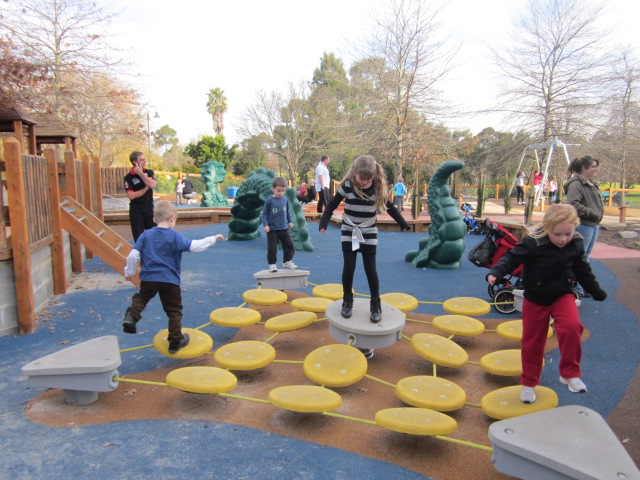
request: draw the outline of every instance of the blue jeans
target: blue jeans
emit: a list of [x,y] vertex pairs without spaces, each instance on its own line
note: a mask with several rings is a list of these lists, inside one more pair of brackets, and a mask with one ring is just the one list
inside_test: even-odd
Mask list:
[[599,226],[589,226],[580,224],[576,227],[576,231],[581,234],[584,240],[585,255],[588,259],[595,245],[596,241],[598,237],[599,230]]

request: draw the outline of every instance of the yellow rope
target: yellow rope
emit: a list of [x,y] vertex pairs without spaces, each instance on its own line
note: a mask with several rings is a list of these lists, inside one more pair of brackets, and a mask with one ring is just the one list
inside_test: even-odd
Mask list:
[[491,305],[512,305],[516,302],[512,301],[510,302],[500,302],[488,303]]
[[371,425],[377,426],[377,423],[374,421],[366,420],[355,417],[339,414],[332,412],[322,412],[323,415],[331,416],[339,418],[346,419],[354,421]]
[[411,338],[400,332],[401,339],[402,338],[403,338],[407,340],[411,341]]
[[152,343],[151,345],[147,345],[138,347],[134,347],[126,349],[120,350],[120,353],[128,352],[153,347]]
[[440,435],[434,435],[434,438],[438,438],[438,439],[471,447],[490,452],[493,452],[493,449],[490,447],[474,443],[453,438]]
[[305,361],[295,360],[277,360],[275,359],[271,362],[275,363],[292,364],[303,364],[304,362]]
[[418,301],[418,303],[425,304],[432,304],[437,305],[441,305],[445,302],[436,302],[422,301]]
[[224,393],[220,393],[216,394],[225,397],[233,398],[251,401],[259,403],[270,404],[272,404],[267,400],[259,399],[251,397],[242,396],[234,394]]
[[478,408],[481,408],[481,405],[480,404],[472,403],[468,403],[468,402],[464,404],[467,406]]
[[146,381],[144,380],[133,379],[117,377],[114,377],[112,380],[123,382],[135,383],[153,385],[164,386],[168,386],[168,384],[163,382]]
[[271,341],[281,333],[279,332],[275,332],[274,334],[265,341],[265,343],[269,343]]
[[208,322],[204,324],[195,328],[195,330],[200,330],[207,326],[212,325],[212,322]]
[[381,383],[381,384],[389,386],[393,388],[396,388],[396,385],[393,384],[385,381],[381,379],[375,377],[368,374],[365,374],[365,377],[377,382]]
[[467,363],[473,365],[481,365],[481,363],[479,362],[472,361],[468,360]]
[[432,325],[432,322],[425,321],[421,320],[413,319],[407,317],[406,320],[409,321],[416,323],[420,323],[430,325]]

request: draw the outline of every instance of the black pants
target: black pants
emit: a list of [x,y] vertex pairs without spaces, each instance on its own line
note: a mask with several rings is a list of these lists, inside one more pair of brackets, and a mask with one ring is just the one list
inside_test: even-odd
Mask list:
[[[376,253],[374,249],[373,251],[360,251],[363,259],[365,272],[369,286],[371,297],[379,297],[379,281],[376,264]],[[355,271],[358,251],[343,250],[343,261],[342,284],[344,293],[351,293],[353,286],[353,279]]]
[[323,189],[322,189],[318,192],[319,198],[317,204],[317,213],[322,213],[327,200],[325,198],[325,193],[329,190]]
[[284,230],[270,230],[267,234],[267,260],[269,265],[277,263],[277,251],[278,243],[282,243],[283,253],[283,264],[293,259],[295,252],[295,247],[288,229]]
[[135,243],[138,238],[145,230],[150,229],[156,226],[156,224],[153,219],[153,210],[143,210],[145,211],[131,210],[130,208],[129,214],[131,229],[134,241]]
[[523,202],[524,200],[524,187],[522,186],[516,186],[517,192],[517,202]]
[[180,342],[181,336],[183,309],[181,297],[181,289],[179,285],[163,282],[141,281],[140,291],[133,295],[131,305],[126,311],[138,322],[142,317],[141,313],[145,308],[148,302],[158,293],[164,310],[168,317],[168,340],[170,344]]

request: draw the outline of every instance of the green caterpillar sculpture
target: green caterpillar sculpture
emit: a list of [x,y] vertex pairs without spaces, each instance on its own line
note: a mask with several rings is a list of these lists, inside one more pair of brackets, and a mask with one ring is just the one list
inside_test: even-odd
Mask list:
[[219,191],[219,184],[225,180],[226,175],[226,171],[223,163],[215,161],[210,161],[203,164],[200,172],[201,176],[200,181],[204,183],[206,188],[203,194],[203,198],[201,203],[201,207],[216,207],[220,206],[224,207],[228,206],[227,198]]

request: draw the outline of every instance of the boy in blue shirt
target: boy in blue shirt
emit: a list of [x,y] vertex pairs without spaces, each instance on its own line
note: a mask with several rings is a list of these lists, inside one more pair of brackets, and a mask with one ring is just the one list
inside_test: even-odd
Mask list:
[[404,201],[404,196],[406,193],[407,189],[402,177],[400,176],[397,183],[395,184],[393,189],[394,193],[394,203],[398,211],[404,211],[403,205]]
[[154,220],[157,226],[143,232],[137,240],[128,257],[124,272],[126,280],[130,280],[135,273],[140,261],[141,265],[140,280],[140,291],[133,295],[131,305],[124,314],[123,329],[125,333],[136,333],[136,323],[142,318],[141,314],[149,301],[158,293],[164,310],[168,317],[168,332],[169,352],[174,354],[189,343],[189,334],[182,334],[182,304],[180,283],[181,257],[184,251],[200,252],[215,244],[217,240],[225,240],[222,234],[191,241],[174,229],[176,222],[176,208],[168,201],[158,201],[154,208]]
[[283,253],[283,262],[282,267],[290,269],[295,269],[298,267],[291,261],[295,253],[295,247],[288,229],[293,228],[292,217],[287,198],[285,196],[287,185],[285,178],[281,177],[276,177],[272,183],[272,187],[273,195],[267,198],[261,214],[261,220],[267,235],[267,259],[270,272],[278,272],[276,267],[278,242],[282,243]]

